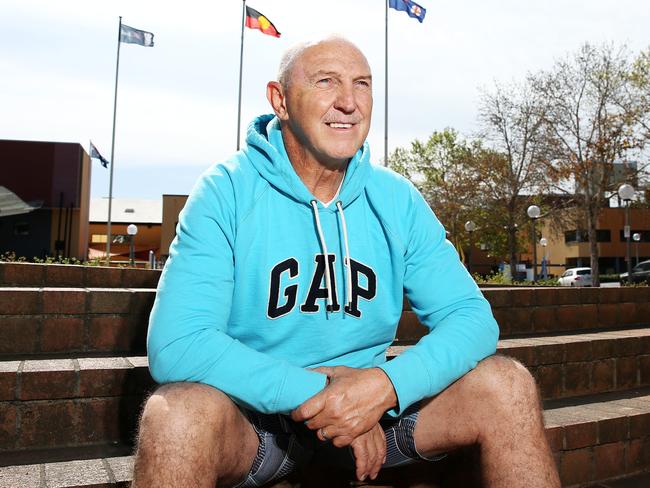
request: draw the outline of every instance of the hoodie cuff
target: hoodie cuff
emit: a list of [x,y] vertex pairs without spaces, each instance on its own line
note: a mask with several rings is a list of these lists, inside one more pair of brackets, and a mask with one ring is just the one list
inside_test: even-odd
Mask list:
[[407,408],[414,403],[430,395],[431,387],[430,377],[426,365],[418,355],[412,351],[406,351],[395,358],[377,367],[384,371],[393,384],[397,398],[397,406],[387,412],[390,416],[397,417]]
[[284,383],[278,392],[276,410],[280,413],[288,415],[295,409],[307,400],[324,389],[327,383],[327,375],[318,372],[298,367],[290,367],[286,375]]

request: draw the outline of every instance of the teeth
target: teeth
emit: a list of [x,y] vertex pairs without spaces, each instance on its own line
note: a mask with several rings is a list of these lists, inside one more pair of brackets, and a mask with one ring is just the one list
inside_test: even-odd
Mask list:
[[351,128],[352,126],[352,124],[348,123],[336,123],[332,122],[334,123],[329,123],[330,127],[335,128]]

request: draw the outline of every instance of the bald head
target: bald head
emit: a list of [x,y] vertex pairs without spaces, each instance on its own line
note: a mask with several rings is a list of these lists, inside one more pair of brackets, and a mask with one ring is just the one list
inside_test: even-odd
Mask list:
[[363,59],[367,65],[367,60],[359,48],[355,44],[343,37],[338,35],[331,35],[322,39],[314,41],[309,41],[298,43],[286,50],[281,59],[278,71],[278,80],[282,87],[286,90],[290,84],[293,71],[299,60],[311,49],[318,46],[322,47],[329,46],[333,49],[343,46],[356,50]]

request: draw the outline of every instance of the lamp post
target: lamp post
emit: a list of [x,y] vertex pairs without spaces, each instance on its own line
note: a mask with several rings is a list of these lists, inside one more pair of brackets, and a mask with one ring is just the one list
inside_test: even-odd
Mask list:
[[631,277],[631,249],[629,215],[629,207],[635,191],[631,184],[624,183],[618,189],[619,198],[625,202],[625,214],[624,235],[626,239],[626,257],[627,265],[628,281]]
[[539,241],[543,248],[542,269],[542,275],[544,280],[546,280],[548,275],[547,270],[547,266],[546,247],[548,243],[548,240],[544,237],[542,237]]
[[537,272],[537,268],[536,235],[536,228],[535,221],[540,217],[541,213],[540,208],[536,205],[530,205],[527,210],[527,214],[531,221],[531,239],[533,255],[533,273],[532,282],[535,283],[536,279]]
[[637,232],[632,235],[632,237],[636,244],[636,265],[640,264],[639,263],[639,242],[641,238],[641,237],[640,233]]
[[471,276],[472,270],[472,258],[471,260],[472,252],[472,245],[473,247],[472,234],[476,228],[476,224],[472,221],[468,220],[464,225],[466,231],[468,232],[469,236],[468,260],[468,271]]
[[127,228],[127,233],[129,236],[129,246],[130,244],[129,253],[130,265],[134,267],[134,240],[136,233],[137,235],[138,230],[137,226],[133,224],[130,224]]

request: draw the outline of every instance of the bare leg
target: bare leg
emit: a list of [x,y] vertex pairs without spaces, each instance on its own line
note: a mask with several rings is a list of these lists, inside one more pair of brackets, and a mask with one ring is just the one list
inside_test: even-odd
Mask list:
[[486,487],[559,487],[560,483],[555,463],[544,432],[540,402],[535,381],[525,367],[513,359],[497,356],[493,356],[484,360],[474,369],[437,396],[425,402],[420,412],[414,435],[417,448],[423,454],[429,456],[468,445],[478,444],[481,450],[482,476]]
[[178,383],[161,386],[147,401],[141,419],[132,488],[158,487],[162,488],[231,486],[243,480],[249,471],[256,454],[259,441],[253,428],[234,403],[224,394],[215,388],[195,383]]

